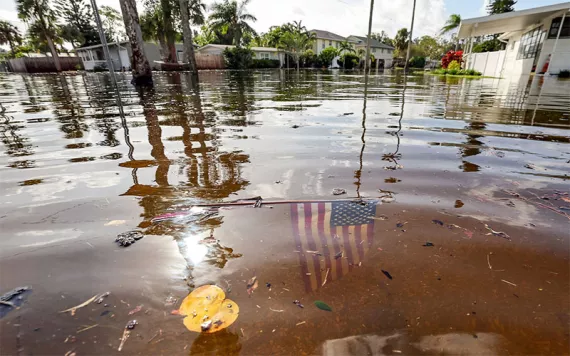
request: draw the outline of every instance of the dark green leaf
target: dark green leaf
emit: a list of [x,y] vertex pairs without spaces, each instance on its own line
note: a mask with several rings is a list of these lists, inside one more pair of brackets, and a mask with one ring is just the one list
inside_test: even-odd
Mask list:
[[327,311],[332,311],[332,308],[328,305],[325,303],[321,301],[315,301],[314,303],[319,309]]

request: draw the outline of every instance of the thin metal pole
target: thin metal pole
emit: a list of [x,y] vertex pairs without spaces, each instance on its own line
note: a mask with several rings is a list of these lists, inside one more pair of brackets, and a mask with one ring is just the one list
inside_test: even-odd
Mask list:
[[[119,88],[117,82],[113,65],[110,55],[108,46],[98,11],[96,0],[91,0],[91,3],[95,18],[99,34],[100,39],[107,62],[109,70],[115,89],[117,96],[118,107],[122,118],[124,117]],[[118,54],[120,58],[120,49]]]
[[558,42],[564,23],[566,15],[566,12],[564,12],[559,28],[556,39],[554,43],[553,48],[550,59],[549,70],[549,74],[552,74],[552,71],[550,69],[553,62],[554,55],[556,51]]
[[369,75],[368,74],[368,63],[370,56],[370,51],[371,31],[373,14],[374,0],[371,0],[370,7],[369,21],[368,28],[367,45],[365,62],[364,66],[365,76]]
[[409,58],[410,56],[412,43],[413,35],[414,22],[415,18],[416,0],[414,0],[413,7],[412,17],[411,22],[411,27],[409,37],[407,52],[405,64],[404,69],[404,71],[407,71],[408,67]]

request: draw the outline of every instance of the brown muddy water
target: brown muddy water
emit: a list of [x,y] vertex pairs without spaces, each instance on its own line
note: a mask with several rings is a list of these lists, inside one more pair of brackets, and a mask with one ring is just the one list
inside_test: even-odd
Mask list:
[[[201,72],[199,85],[187,74],[155,74],[156,88],[138,92],[129,85],[130,77],[120,75],[121,109],[108,74],[0,76],[0,101],[5,109],[0,119],[0,294],[25,285],[32,288],[0,305],[1,355],[174,354],[208,355],[521,354],[569,354],[570,332],[570,217],[570,81],[537,77],[513,81],[493,79],[469,80],[389,72],[372,75],[367,86],[358,73],[274,71],[248,72]],[[236,322],[211,334],[191,332],[183,325],[183,316],[171,313],[194,288],[207,284],[217,284],[240,309]],[[258,196],[271,203],[209,210],[189,208],[192,204],[226,202]],[[134,230],[144,232],[144,237],[126,248],[115,243],[117,234]],[[126,324],[135,318],[138,324],[118,352]],[[107,291],[110,295],[70,312],[61,313]],[[314,302],[323,301],[332,311],[320,310]],[[332,195],[334,188],[345,189],[346,195]]]

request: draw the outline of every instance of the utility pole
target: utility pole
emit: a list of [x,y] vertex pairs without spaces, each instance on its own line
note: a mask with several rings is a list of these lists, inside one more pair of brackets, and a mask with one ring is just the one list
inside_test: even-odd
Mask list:
[[414,0],[413,5],[413,10],[412,14],[411,27],[409,37],[407,52],[405,64],[404,69],[405,72],[407,72],[409,59],[411,51],[413,31],[414,25],[415,14],[416,4],[416,0]]
[[370,59],[370,49],[371,31],[373,14],[374,0],[371,0],[370,7],[369,22],[368,26],[367,45],[365,61],[364,67],[365,75],[365,81],[367,78],[369,66],[368,64]]

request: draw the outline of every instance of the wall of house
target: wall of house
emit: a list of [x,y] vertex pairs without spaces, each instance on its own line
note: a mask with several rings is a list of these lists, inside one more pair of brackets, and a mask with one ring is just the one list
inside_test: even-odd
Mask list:
[[224,48],[212,47],[202,47],[204,48],[200,48],[198,52],[204,54],[222,54]]
[[[565,38],[563,39],[559,39],[557,44],[556,51],[553,58],[552,56],[549,63],[549,72],[553,74],[557,74],[561,70],[570,70],[570,38]],[[537,72],[541,72],[544,65],[549,56],[552,52],[554,48],[555,39],[546,39],[543,45],[539,59],[537,67]]]
[[318,38],[313,46],[313,50],[317,55],[321,53],[324,48],[330,47],[339,48],[340,46],[341,41],[330,40],[326,39],[322,39]]
[[465,68],[473,69],[480,72],[485,76],[500,77],[504,64],[506,53],[506,51],[494,51],[494,52],[472,53],[468,58],[468,62]]

